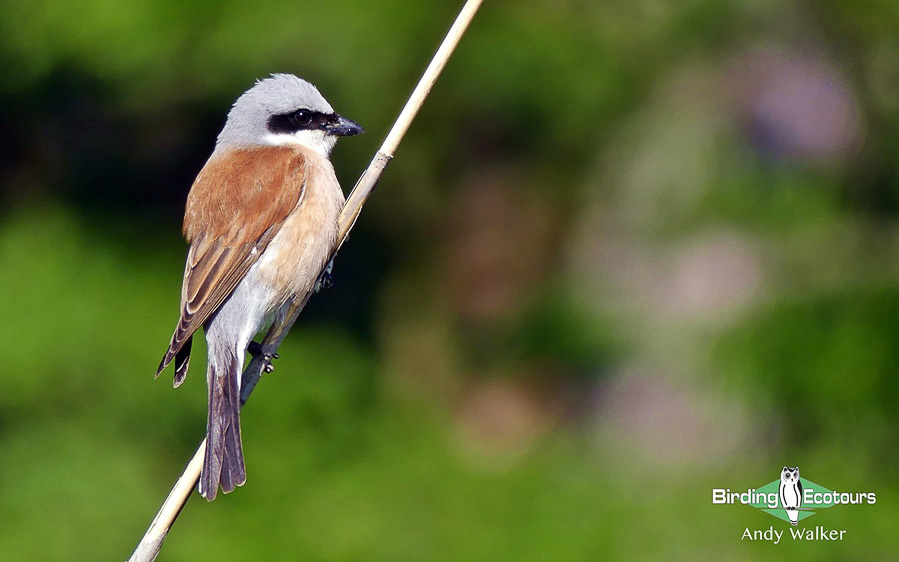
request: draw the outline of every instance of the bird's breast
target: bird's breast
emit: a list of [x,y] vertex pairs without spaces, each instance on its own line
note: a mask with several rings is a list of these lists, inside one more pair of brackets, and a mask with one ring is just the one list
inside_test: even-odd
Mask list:
[[268,308],[274,310],[288,300],[311,290],[335,247],[338,230],[338,218],[344,202],[344,197],[331,164],[325,157],[316,154],[307,156],[307,170],[303,194],[295,210],[288,217],[257,263],[259,279],[269,290],[271,298]]

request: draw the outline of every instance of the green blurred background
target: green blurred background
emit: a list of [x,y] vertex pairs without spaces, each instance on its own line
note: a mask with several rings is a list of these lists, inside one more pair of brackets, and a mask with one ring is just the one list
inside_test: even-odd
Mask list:
[[[264,378],[242,416],[249,477],[245,487],[210,504],[192,497],[165,545],[161,560],[479,560],[718,559],[886,559],[899,553],[899,450],[899,6],[894,0],[813,2],[627,1],[487,1],[406,138],[335,265],[336,286],[315,298],[284,345],[275,373]],[[368,134],[340,142],[332,156],[342,183],[350,187],[373,154],[456,12],[461,1],[304,2],[35,0],[0,4],[0,311],[0,560],[123,560],[134,546],[205,431],[204,348],[182,389],[152,377],[176,321],[185,246],[179,232],[185,196],[236,96],[270,72],[293,72],[316,83],[338,111],[364,125]],[[745,529],[787,528],[783,522],[748,506],[711,505],[713,486],[745,491],[777,479],[782,465],[800,466],[803,477],[837,491],[874,491],[877,505],[836,507],[806,522],[849,531],[843,542],[754,544],[739,540]]]

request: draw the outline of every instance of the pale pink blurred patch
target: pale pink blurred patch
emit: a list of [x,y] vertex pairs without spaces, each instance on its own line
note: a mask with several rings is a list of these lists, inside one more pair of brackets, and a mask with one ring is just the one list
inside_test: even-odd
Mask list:
[[764,257],[758,246],[748,237],[731,230],[713,230],[672,243],[651,245],[638,243],[629,237],[599,234],[589,247],[590,265],[586,267],[591,286],[615,291],[619,302],[630,303],[626,312],[631,316],[636,312],[677,321],[728,321],[761,298],[765,285]]
[[652,464],[689,466],[700,464],[712,459],[723,458],[740,450],[748,436],[748,420],[740,408],[725,404],[721,396],[706,396],[683,383],[649,369],[632,368],[624,371],[601,386],[598,392],[596,406],[598,417],[597,432],[613,445],[640,458],[651,459]]
[[462,460],[473,468],[489,471],[504,471],[512,468],[534,446],[538,439],[552,429],[558,421],[559,406],[539,395],[536,390],[520,379],[506,378],[505,379],[476,382],[462,394],[454,418],[454,442]]
[[863,125],[860,107],[854,88],[839,69],[820,51],[801,51],[788,47],[768,46],[752,49],[736,56],[732,61],[729,82],[738,110],[742,115],[748,135],[758,151],[776,158],[796,160],[827,168],[842,165],[859,150],[863,135]]
[[728,316],[755,300],[762,286],[763,271],[759,252],[746,239],[735,234],[716,232],[689,241],[674,253],[666,267],[666,275],[654,282],[654,297],[664,310],[671,314],[695,318],[710,318]]

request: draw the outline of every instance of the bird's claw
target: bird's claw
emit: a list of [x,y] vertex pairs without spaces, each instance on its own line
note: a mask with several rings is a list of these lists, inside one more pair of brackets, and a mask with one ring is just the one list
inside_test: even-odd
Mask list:
[[315,293],[317,293],[324,289],[327,289],[333,287],[334,283],[333,277],[331,273],[333,266],[333,260],[326,267],[318,279],[313,289]]
[[274,366],[271,361],[280,358],[279,354],[275,353],[268,354],[263,352],[262,345],[257,342],[251,341],[247,348],[248,353],[255,358],[261,356],[263,363],[263,372],[270,373],[274,371]]

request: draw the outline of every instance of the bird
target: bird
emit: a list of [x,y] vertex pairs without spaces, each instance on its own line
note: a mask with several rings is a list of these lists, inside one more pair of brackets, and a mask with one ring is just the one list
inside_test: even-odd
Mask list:
[[779,494],[781,502],[781,506],[785,509],[791,525],[796,526],[798,523],[799,510],[801,507],[803,499],[803,490],[798,467],[785,467],[782,468],[781,481],[779,488]]
[[[195,179],[188,194],[182,230],[189,245],[181,292],[180,317],[168,347],[156,372],[156,378],[173,362],[175,370],[173,384],[176,388],[184,382],[188,370],[192,339],[202,326],[207,344],[207,374],[208,396],[207,445],[197,491],[208,500],[214,500],[220,487],[225,494],[247,482],[240,430],[240,387],[245,355],[262,353],[260,345],[251,340],[262,327],[285,313],[291,302],[311,292],[337,245],[339,215],[345,199],[329,157],[338,137],[364,133],[362,126],[336,113],[314,85],[292,74],[277,73],[258,81],[234,101],[211,155]],[[269,366],[273,355],[264,356]]]

